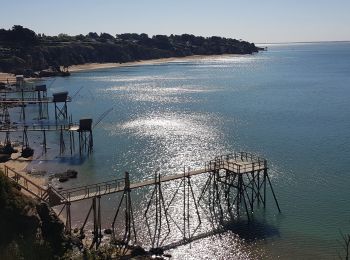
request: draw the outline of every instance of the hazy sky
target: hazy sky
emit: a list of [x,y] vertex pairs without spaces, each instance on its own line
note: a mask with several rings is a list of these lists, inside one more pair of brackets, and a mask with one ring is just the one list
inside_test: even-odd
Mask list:
[[350,0],[239,0],[102,0],[31,0],[0,0],[0,27],[8,29],[15,25],[22,25],[31,29],[38,33],[44,33],[48,35],[56,35],[60,33],[66,33],[72,35],[91,32],[105,32],[112,34],[128,32],[155,34],[177,34],[188,33],[205,36],[215,35],[257,42],[317,41],[336,40],[350,40]]

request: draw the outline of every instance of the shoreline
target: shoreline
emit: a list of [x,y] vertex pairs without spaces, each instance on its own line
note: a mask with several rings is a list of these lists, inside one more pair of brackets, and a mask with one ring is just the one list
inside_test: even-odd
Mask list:
[[[180,57],[161,58],[157,59],[142,60],[122,63],[114,63],[110,62],[100,63],[87,63],[75,65],[68,66],[68,71],[72,73],[79,72],[95,70],[104,69],[123,67],[139,66],[146,65],[152,65],[163,64],[173,62],[187,61],[194,60],[198,60],[215,58],[230,57],[240,57],[252,54],[223,54],[219,55],[195,55]],[[10,73],[0,72],[0,82],[5,84],[9,83],[12,84],[16,82],[16,75]],[[33,80],[34,78],[25,78],[25,81]],[[45,79],[47,77],[41,77]]]
[[[68,70],[72,73],[77,72],[94,70],[103,69],[123,67],[127,67],[147,65],[154,65],[181,61],[198,60],[211,58],[228,57],[239,57],[244,56],[244,54],[223,54],[221,55],[195,55],[180,57],[176,57],[164,58],[144,60],[136,61],[121,63],[88,63],[76,65],[69,66]],[[251,54],[246,54],[247,56]]]

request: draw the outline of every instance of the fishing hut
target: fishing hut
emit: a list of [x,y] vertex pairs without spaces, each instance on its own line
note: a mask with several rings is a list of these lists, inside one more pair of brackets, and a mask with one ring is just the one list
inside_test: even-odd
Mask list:
[[92,119],[88,118],[84,118],[79,120],[79,127],[77,131],[79,134],[79,150],[80,156],[86,149],[89,155],[92,151],[93,147],[93,143],[92,124]]
[[24,84],[24,76],[22,75],[16,75],[15,79],[16,77],[16,87],[22,87]]
[[[7,89],[1,92],[0,107],[1,105],[1,112],[0,132],[6,132],[6,136],[4,146],[11,146],[10,135],[11,132],[22,132],[23,139],[22,141],[23,145],[22,150],[25,151],[23,155],[27,157],[33,154],[33,150],[29,146],[28,132],[42,132],[43,138],[42,144],[43,148],[43,154],[47,153],[47,140],[46,136],[48,132],[55,131],[59,131],[60,141],[60,156],[65,152],[65,136],[68,131],[69,135],[69,140],[71,156],[75,148],[74,132],[78,132],[79,136],[79,155],[86,151],[90,154],[93,146],[92,123],[92,119],[82,119],[77,123],[73,123],[72,116],[68,117],[68,110],[67,103],[71,101],[67,91],[54,93],[51,98],[47,96],[47,89],[46,85],[37,85],[34,87],[23,86],[15,89]],[[38,116],[32,120],[27,118],[26,109],[27,105],[36,105],[38,108]],[[10,117],[9,108],[15,108],[20,107],[20,118],[18,122],[11,120]],[[55,118],[54,122],[47,121],[49,118],[48,105],[50,103],[54,104]]]
[[75,140],[74,133],[78,132],[78,136],[79,154],[81,157],[85,151],[89,156],[92,152],[93,148],[93,131],[92,133],[93,128],[92,124],[93,120],[90,118],[83,118],[79,120],[79,124],[70,124],[69,131],[70,148],[71,154],[75,151]]
[[64,91],[66,92],[61,92],[53,93],[53,98],[52,102],[54,103],[55,109],[55,120],[57,121],[62,120],[66,120],[68,119],[67,102],[69,101],[68,96],[68,92]]
[[40,101],[47,100],[47,89],[46,85],[36,85],[35,87],[35,91],[37,95],[37,97],[39,108],[39,115],[38,119],[48,119],[49,114],[48,111],[48,103],[44,103]]

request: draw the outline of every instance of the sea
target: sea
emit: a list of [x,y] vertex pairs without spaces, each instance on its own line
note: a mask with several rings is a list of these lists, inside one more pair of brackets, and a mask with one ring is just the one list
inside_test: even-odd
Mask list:
[[[93,134],[94,143],[93,152],[90,156],[69,156],[68,138],[65,142],[67,156],[59,156],[58,145],[60,138],[58,132],[47,133],[49,153],[43,155],[40,147],[41,137],[29,138],[30,144],[36,148],[36,160],[28,167],[34,169],[45,169],[51,172],[77,169],[79,178],[64,183],[54,182],[57,188],[68,188],[121,178],[128,171],[132,182],[153,178],[155,173],[163,175],[181,173],[185,169],[197,169],[216,156],[241,151],[252,153],[267,159],[271,181],[281,209],[279,214],[269,189],[267,209],[257,208],[252,221],[240,220],[221,230],[211,224],[205,212],[201,212],[202,227],[196,238],[187,243],[181,243],[182,234],[175,224],[177,218],[181,224],[182,206],[174,204],[173,221],[169,221],[172,235],[163,244],[174,259],[335,259],[344,254],[342,234],[350,234],[350,42],[327,42],[318,43],[266,44],[267,50],[251,55],[224,55],[176,59],[168,62],[75,72],[69,77],[51,78],[38,82],[48,85],[49,97],[53,92],[68,91],[73,101],[68,103],[68,113],[77,122],[82,118],[92,118],[94,123]],[[142,222],[153,188],[132,192],[133,207],[138,243],[147,247],[150,243],[146,226]],[[101,203],[103,228],[109,227],[118,206],[120,194],[103,199]],[[73,227],[80,227],[89,209],[88,201],[72,206]],[[176,183],[163,186],[163,194],[168,200],[180,184]],[[204,176],[193,179],[194,191],[197,197],[205,180]],[[199,221],[195,213],[191,218],[192,228]],[[50,113],[54,113],[51,104]]]

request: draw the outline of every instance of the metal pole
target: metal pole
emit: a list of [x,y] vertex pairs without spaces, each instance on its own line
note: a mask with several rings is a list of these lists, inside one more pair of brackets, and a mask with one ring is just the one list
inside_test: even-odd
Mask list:
[[66,203],[66,232],[69,234],[71,234],[71,215],[70,206],[70,202]]

